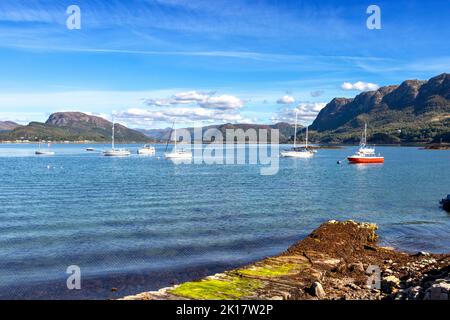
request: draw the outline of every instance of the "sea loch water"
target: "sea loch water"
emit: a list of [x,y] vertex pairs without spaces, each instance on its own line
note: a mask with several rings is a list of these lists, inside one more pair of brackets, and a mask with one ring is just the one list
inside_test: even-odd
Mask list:
[[[86,152],[84,145],[57,145],[52,148],[57,154],[53,157],[36,157],[33,145],[0,145],[0,298],[113,298],[157,288],[241,265],[282,251],[323,222],[332,219],[350,219],[379,223],[382,244],[409,251],[448,252],[450,247],[450,215],[439,208],[438,199],[450,192],[450,151],[427,151],[409,147],[380,147],[376,149],[386,157],[386,164],[361,166],[335,163],[356,151],[356,147],[333,150],[320,150],[313,159],[280,158],[278,175],[262,176],[257,165],[176,165],[162,158],[165,146],[158,145],[156,157],[107,158],[95,152]],[[68,290],[66,286],[66,268],[71,265],[80,266],[82,276],[82,290]],[[100,150],[108,146],[95,146]],[[135,151],[138,146],[128,146]]]

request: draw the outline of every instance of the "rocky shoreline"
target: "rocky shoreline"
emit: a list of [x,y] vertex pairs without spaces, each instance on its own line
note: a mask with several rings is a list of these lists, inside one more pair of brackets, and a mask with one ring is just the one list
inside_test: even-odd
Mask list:
[[433,144],[430,144],[423,147],[423,149],[428,150],[450,150],[450,144],[446,143],[437,143]]
[[303,240],[295,244],[278,256],[270,257],[242,268],[224,272],[195,281],[123,298],[125,300],[179,300],[192,299],[219,300],[223,299],[240,300],[316,300],[320,299],[333,300],[379,300],[383,299],[408,300],[450,300],[450,254],[430,254],[422,251],[414,255],[377,245],[377,225],[350,221],[341,222],[330,221],[323,224]]

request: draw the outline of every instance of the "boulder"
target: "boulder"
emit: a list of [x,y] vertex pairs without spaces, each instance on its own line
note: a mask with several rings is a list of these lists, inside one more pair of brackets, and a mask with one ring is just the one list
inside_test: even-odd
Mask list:
[[442,279],[438,280],[425,291],[424,301],[425,300],[449,300],[450,296],[450,281],[444,280],[445,279]]
[[326,294],[321,283],[316,281],[316,282],[313,283],[310,289],[311,294],[315,296],[320,299],[324,299],[326,295]]
[[400,278],[399,280],[396,276],[390,275],[389,276],[383,277],[381,283],[381,288],[383,292],[387,293],[391,293],[396,289],[399,287],[400,283]]

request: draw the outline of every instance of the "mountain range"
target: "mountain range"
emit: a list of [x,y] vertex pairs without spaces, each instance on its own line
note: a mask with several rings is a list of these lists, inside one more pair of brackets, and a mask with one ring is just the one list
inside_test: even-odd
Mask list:
[[[310,141],[317,143],[354,143],[359,141],[365,122],[369,128],[369,143],[409,143],[450,142],[450,73],[444,73],[428,80],[407,80],[400,84],[381,87],[374,91],[363,92],[353,98],[335,98],[322,109],[310,127]],[[51,115],[45,123],[32,122],[25,126],[10,121],[0,122],[0,140],[26,140],[81,141],[85,140],[103,142],[111,140],[112,123],[100,117],[89,115],[79,112],[59,112]],[[172,128],[158,129],[131,129],[116,123],[116,141],[121,142],[136,142],[167,141],[171,132]],[[273,125],[257,124],[232,124],[212,125],[203,128],[203,132],[211,128],[218,129],[225,137],[227,129],[280,129],[280,143],[293,142],[293,124],[281,122]],[[297,139],[305,132],[300,128],[297,132]],[[194,128],[186,128],[193,137]]]
[[[236,130],[241,129],[245,131],[249,129],[255,129],[258,135],[259,129],[264,129],[268,130],[268,139],[270,139],[270,129],[278,129],[279,131],[280,141],[285,142],[293,139],[294,129],[294,125],[282,122],[271,125],[259,124],[234,124],[228,123],[220,125],[214,125],[206,126],[202,128],[202,134],[211,129],[215,129],[220,131],[224,139],[226,138],[226,130],[231,129]],[[146,135],[151,138],[157,141],[167,141],[172,132],[172,128],[167,128],[163,129],[152,129],[148,130],[142,129],[137,129]],[[194,127],[184,128],[184,129],[189,131],[191,135],[192,141],[194,141]],[[247,142],[258,142],[256,141],[251,141],[247,140]],[[299,124],[299,129],[302,128]],[[258,141],[260,136],[257,136]]]

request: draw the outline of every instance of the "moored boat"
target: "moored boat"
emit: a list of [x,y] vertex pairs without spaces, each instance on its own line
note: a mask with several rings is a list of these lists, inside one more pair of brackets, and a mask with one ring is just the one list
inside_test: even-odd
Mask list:
[[365,124],[364,134],[361,140],[360,147],[358,151],[354,155],[350,156],[347,158],[350,163],[363,164],[367,164],[384,163],[384,157],[380,155],[376,155],[374,146],[371,148],[367,146],[367,124]]
[[[166,159],[192,159],[193,157],[192,152],[187,150],[177,148],[177,141],[178,139],[176,130],[175,125],[175,120],[173,125],[174,131],[174,147],[172,151],[171,152],[165,152],[164,156],[165,156]],[[168,145],[171,136],[170,134],[167,144]],[[167,151],[167,145],[166,147],[166,151]]]
[[132,155],[130,154],[132,153],[128,150],[120,148],[115,148],[115,128],[114,117],[112,120],[112,140],[111,149],[109,150],[104,151],[103,154],[104,156],[113,157],[124,157]]
[[297,147],[296,144],[297,126],[298,116],[298,112],[296,111],[295,125],[294,134],[294,145],[291,149],[282,151],[280,153],[282,157],[303,158],[310,158],[314,156],[314,154],[318,151],[308,149],[308,126],[306,126],[306,137],[305,146],[303,147]]
[[131,155],[131,152],[127,150],[123,149],[113,149],[111,150],[107,150],[103,152],[104,157],[105,156],[107,156],[114,157],[112,156],[119,157],[123,157]]
[[38,155],[50,156],[55,155],[55,152],[51,151],[44,151],[40,150],[42,151],[37,150],[36,152],[35,150],[35,154]]
[[39,145],[38,150],[35,151],[35,155],[46,156],[52,156],[56,153],[50,150],[51,145],[49,142],[48,147],[48,149],[46,150],[42,149],[41,146],[41,142],[39,142]]
[[143,147],[138,149],[137,153],[140,155],[154,155],[156,152],[156,150],[154,146],[150,145],[146,145]]
[[356,154],[351,156],[347,158],[350,163],[384,163],[384,157],[380,156],[376,156],[375,154],[365,154],[357,152]]

